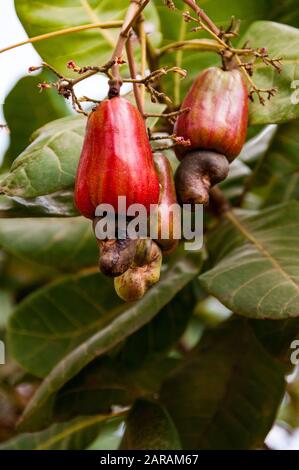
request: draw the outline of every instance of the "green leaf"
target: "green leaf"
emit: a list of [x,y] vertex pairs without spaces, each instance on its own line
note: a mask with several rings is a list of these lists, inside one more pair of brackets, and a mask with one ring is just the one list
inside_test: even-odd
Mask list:
[[28,145],[31,134],[38,128],[53,120],[66,116],[71,113],[66,104],[64,99],[57,94],[56,90],[48,90],[47,93],[40,94],[37,87],[39,83],[49,80],[49,76],[46,72],[35,76],[25,77],[20,80],[6,98],[4,104],[4,116],[10,130],[10,145],[5,155],[2,167],[8,168],[13,161]]
[[297,0],[285,0],[279,3],[275,1],[273,11],[272,9],[271,18],[272,20],[298,27],[299,21],[299,8]]
[[1,289],[0,292],[0,330],[6,328],[9,316],[11,313],[13,309],[13,299],[12,294],[11,292],[7,290]]
[[66,271],[71,271],[84,267],[97,265],[98,259],[98,250],[94,234],[91,226],[91,222],[81,217],[71,218],[50,219],[46,218],[32,219],[6,219],[0,220],[0,245],[6,251],[26,260],[33,261],[43,265],[57,268]]
[[294,119],[299,116],[299,104],[294,104],[292,97],[294,98],[298,85],[294,82],[299,79],[298,65],[299,61],[299,29],[272,22],[258,21],[251,25],[246,33],[240,42],[240,45],[247,41],[249,41],[251,47],[265,47],[272,58],[283,58],[282,65],[282,72],[279,74],[274,71],[272,67],[268,66],[262,62],[255,66],[255,72],[253,78],[255,84],[261,88],[267,88],[278,87],[278,93],[273,97],[263,106],[259,103],[257,98],[255,98],[255,103],[251,104],[250,115],[250,124],[261,124],[280,123]]
[[167,411],[157,402],[142,399],[136,402],[130,412],[126,420],[126,424],[125,433],[119,449],[121,450],[181,450],[181,446],[177,431]]
[[290,347],[291,343],[299,336],[299,318],[295,318],[279,321],[269,320],[265,322],[258,320],[251,320],[251,325],[256,335],[259,340],[271,355],[275,355],[289,370],[290,374],[294,366],[291,360],[291,356],[293,351]]
[[207,334],[199,346],[164,384],[159,398],[169,412],[179,433],[184,448],[208,450],[251,449],[256,448],[262,444],[273,423],[277,409],[283,397],[285,384],[284,378],[285,368],[264,349],[255,336],[249,324],[241,319],[235,319]]
[[70,188],[74,183],[78,162],[83,141],[86,119],[78,115],[64,118],[51,122],[40,129],[33,134],[33,142],[14,162],[8,175],[0,182],[0,190],[9,196],[16,196],[26,198],[31,198]]
[[0,445],[0,450],[83,450],[91,443],[92,443],[100,431],[103,424],[109,420],[111,420],[111,415],[96,415],[98,416],[86,417],[80,417],[66,423],[55,424],[43,431],[34,433],[22,434]]
[[22,366],[31,373],[40,377],[46,376],[57,363],[78,346],[82,344],[82,354],[85,342],[107,326],[119,315],[123,307],[123,303],[114,292],[112,280],[100,274],[95,267],[91,273],[84,274],[80,273],[63,277],[31,294],[17,306],[10,320],[9,329],[9,340],[11,353]]
[[9,329],[9,341],[12,354],[24,367],[37,375],[46,375],[53,366],[55,366],[41,386],[23,417],[23,421],[29,421],[38,416],[40,407],[59,389],[95,358],[106,352],[150,321],[200,270],[200,262],[197,255],[188,254],[187,256],[176,256],[162,275],[159,283],[146,293],[143,299],[136,303],[125,304],[118,299],[113,291],[112,281],[108,280],[99,274],[79,275],[66,278],[36,292],[21,303],[11,318]]
[[105,356],[94,361],[84,369],[58,392],[53,405],[53,415],[56,419],[65,421],[75,416],[97,413],[107,413],[112,405],[123,406],[132,404],[135,398],[145,394],[157,393],[162,382],[177,362],[174,358],[164,357],[167,353],[176,343],[185,331],[196,301],[192,286],[194,280],[178,293],[149,323],[127,338],[119,351],[111,358]]
[[33,198],[27,198],[11,197],[3,195],[0,195],[0,217],[3,218],[38,217],[72,217],[80,215],[74,205],[74,198],[73,191],[69,190],[64,190],[44,196]]
[[258,170],[255,174],[255,178],[251,179],[251,184],[253,193],[261,198],[261,205],[264,207],[299,199],[299,136],[299,121],[296,120],[289,123],[280,125],[271,143],[270,147],[263,157],[259,164]]
[[298,234],[299,218],[299,204],[294,202],[258,212],[242,211],[227,212],[228,221],[222,224],[210,239],[208,248],[210,255],[211,268],[199,278],[208,292],[216,297],[228,308],[236,313],[249,317],[258,318],[281,319],[298,316],[299,278]]
[[139,366],[153,354],[160,354],[166,351],[174,345],[180,338],[183,334],[191,317],[196,301],[193,285],[190,282],[186,287],[179,292],[159,313],[153,320],[134,334],[128,337],[120,353],[122,362],[128,367],[134,367]]
[[86,450],[117,450],[119,446],[121,440],[123,427],[123,419],[116,419],[116,418],[103,424],[101,429],[98,435],[94,441],[90,444]]
[[151,396],[159,391],[161,384],[175,367],[179,361],[179,359],[165,357],[160,354],[151,354],[148,359],[137,367],[131,368],[126,365],[118,356],[114,357],[104,356],[94,361],[86,367],[60,390],[51,404],[46,411],[45,415],[46,422],[59,421],[64,421],[79,415],[105,414],[110,412],[112,406],[122,407],[132,405],[135,399],[142,396],[151,395]]
[[[128,7],[128,0],[118,0],[114,2],[99,0],[57,0],[31,0],[29,4],[27,0],[15,0],[16,11],[29,37],[35,36],[66,28],[94,23],[122,20]],[[103,64],[110,59],[119,33],[119,29],[94,29],[57,37],[48,40],[35,43],[35,48],[43,59],[62,72],[66,71],[66,65],[69,60],[73,60],[81,66]],[[154,25],[154,29],[157,33],[159,21],[154,5],[149,5],[145,11],[146,19]],[[153,34],[154,43],[159,39],[159,35]]]

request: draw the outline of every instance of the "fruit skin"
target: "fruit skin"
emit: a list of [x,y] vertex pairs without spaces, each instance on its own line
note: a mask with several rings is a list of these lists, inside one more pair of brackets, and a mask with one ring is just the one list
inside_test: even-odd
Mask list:
[[175,134],[191,141],[191,148],[177,147],[176,152],[178,159],[182,159],[187,152],[194,149],[215,151],[225,155],[230,162],[240,153],[246,139],[248,120],[248,91],[242,74],[238,69],[226,71],[216,67],[211,67],[201,73],[193,83],[182,104],[182,108],[190,108],[190,111],[182,114],[177,119],[174,130]]
[[224,155],[209,151],[193,151],[186,155],[178,167],[175,176],[175,182],[178,199],[180,204],[190,204],[194,207],[195,204],[207,204],[209,200],[209,191],[214,185],[222,181],[227,177],[229,170],[229,163],[227,159]]
[[114,279],[114,285],[117,295],[126,302],[135,301],[141,299],[150,288],[159,281],[162,262],[162,252],[158,245],[153,241],[149,239],[142,239],[144,240],[139,240],[134,261],[130,268],[122,275]]
[[[160,187],[160,196],[156,214],[158,226],[158,237],[156,241],[160,246],[163,252],[163,254],[168,255],[175,251],[179,243],[179,240],[174,238],[174,234],[179,233],[180,223],[180,218],[176,212],[171,211],[171,207],[173,204],[177,204],[177,200],[173,172],[169,160],[163,153],[159,152],[154,154],[154,161],[158,176]],[[169,224],[169,235],[167,239],[162,239],[162,234],[167,232],[167,227]],[[162,229],[165,227],[166,231]]]
[[114,97],[99,104],[89,116],[83,147],[78,167],[75,188],[75,204],[82,215],[93,220],[95,216],[95,209],[100,204],[111,204],[116,212],[118,212],[118,196],[126,196],[126,211],[129,205],[136,203],[143,204],[149,212],[149,205],[158,203],[159,195],[159,182],[154,166],[152,152],[143,119],[140,113],[132,104],[122,97]]
[[100,249],[99,264],[100,272],[110,277],[117,277],[121,275],[129,269],[134,259],[136,251],[137,240],[133,240],[126,238],[128,239],[114,240],[98,240],[98,245]]

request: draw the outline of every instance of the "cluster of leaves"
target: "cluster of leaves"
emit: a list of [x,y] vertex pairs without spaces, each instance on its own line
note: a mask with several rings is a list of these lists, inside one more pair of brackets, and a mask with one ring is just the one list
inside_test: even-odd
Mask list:
[[[74,449],[97,448],[147,449],[243,449],[260,448],[274,423],[286,391],[286,374],[291,373],[290,344],[299,335],[299,238],[298,133],[299,105],[294,105],[292,82],[299,78],[299,5],[293,0],[283,2],[254,0],[232,1],[208,0],[204,7],[217,24],[227,26],[231,14],[242,20],[240,45],[249,40],[252,47],[266,47],[274,57],[283,57],[283,70],[278,76],[262,62],[255,71],[254,80],[261,87],[278,87],[280,93],[263,107],[257,101],[251,104],[249,138],[240,159],[232,165],[231,174],[221,189],[235,208],[223,220],[207,213],[205,249],[199,254],[181,250],[166,261],[160,282],[138,302],[126,305],[114,295],[112,282],[98,273],[96,245],[89,222],[78,216],[73,205],[72,189],[84,133],[85,117],[73,115],[53,90],[38,95],[36,86],[45,76],[23,78],[6,99],[4,110],[11,133],[11,143],[2,166],[0,206],[1,283],[0,300],[0,333],[8,347],[8,363],[0,368],[0,437],[2,449]],[[30,37],[59,29],[97,21],[122,19],[128,2],[74,1],[72,7],[66,0],[36,1],[15,0],[17,14]],[[82,65],[105,63],[110,57],[118,32],[95,29],[36,43],[35,47],[43,60],[63,71],[69,58]],[[170,11],[162,0],[153,0],[145,10],[146,21],[151,25],[150,41],[158,51],[173,42],[198,38],[202,33],[192,33],[182,17],[183,1],[175,1],[178,10]],[[168,75],[162,79],[170,96],[175,87],[178,103],[195,77],[205,66],[220,63],[217,55],[187,48],[159,55],[159,66],[179,66],[189,71],[186,80]],[[278,419],[294,427],[298,426],[298,385],[288,385],[288,400]]]

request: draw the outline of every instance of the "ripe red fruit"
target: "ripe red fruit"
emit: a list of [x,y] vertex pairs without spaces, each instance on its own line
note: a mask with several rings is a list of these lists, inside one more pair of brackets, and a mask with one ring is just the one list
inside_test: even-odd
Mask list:
[[174,130],[176,134],[190,140],[192,145],[188,148],[178,147],[176,151],[177,156],[180,160],[189,150],[211,150],[225,155],[230,162],[240,153],[245,142],[248,122],[248,91],[240,70],[225,71],[216,67],[211,67],[200,74],[194,82],[182,104],[182,108],[190,108],[190,111],[182,114],[177,119]]
[[95,216],[95,210],[98,205],[103,203],[112,205],[115,211],[118,212],[118,196],[126,196],[126,210],[130,204],[138,203],[144,205],[149,212],[150,204],[158,204],[159,196],[159,184],[153,161],[153,157],[144,122],[140,113],[132,104],[122,97],[114,97],[99,104],[88,120],[85,138],[77,173],[75,188],[75,204],[82,215],[93,220]]

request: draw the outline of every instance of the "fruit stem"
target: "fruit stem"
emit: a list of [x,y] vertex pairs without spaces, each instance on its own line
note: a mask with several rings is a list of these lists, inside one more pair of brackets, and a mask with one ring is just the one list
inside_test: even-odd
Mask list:
[[[144,79],[145,77],[147,61],[147,51],[146,38],[146,34],[144,24],[145,19],[143,14],[139,16],[137,27],[138,31],[138,35],[140,43],[141,55],[141,78]],[[145,87],[143,83],[140,87],[141,93],[141,99],[143,107],[144,107],[145,95]]]
[[219,52],[221,49],[221,45],[219,45],[217,41],[213,39],[196,39],[192,40],[184,40],[171,43],[159,49],[159,57],[161,57],[168,52],[172,52],[177,49],[184,50],[199,50],[207,52],[211,51],[212,52]]
[[[113,89],[111,93],[114,97],[118,88],[118,93],[119,93],[122,81],[119,69],[120,61],[130,30],[143,10],[149,2],[151,0],[131,0],[120,33],[114,50],[111,59],[114,60],[114,64],[111,69],[113,80]],[[108,96],[111,94],[109,93]]]
[[137,70],[136,63],[134,57],[132,41],[132,37],[131,34],[126,44],[126,50],[127,56],[130,72],[131,79],[133,84],[133,90],[137,107],[139,111],[143,116],[144,113],[144,108],[142,99],[139,86],[139,80],[137,80]]
[[[180,95],[181,83],[180,78],[178,75],[174,75],[173,79],[174,91],[174,104],[177,106],[181,105],[180,104]],[[185,37],[187,26],[186,21],[185,23],[184,18],[182,18],[181,23],[179,34],[179,41],[182,41]],[[176,51],[175,56],[175,64],[177,67],[181,67],[183,58],[183,53],[182,49],[180,49]]]
[[101,29],[118,28],[122,26],[122,21],[112,21],[105,23],[97,23],[87,24],[79,26],[67,28],[51,32],[33,37],[21,42],[16,43],[8,46],[2,49],[0,49],[0,53],[2,53],[10,50],[24,45],[41,41],[49,39],[56,37],[86,30],[99,28]]

